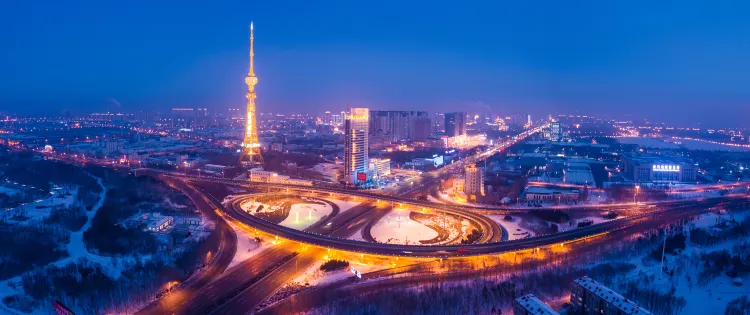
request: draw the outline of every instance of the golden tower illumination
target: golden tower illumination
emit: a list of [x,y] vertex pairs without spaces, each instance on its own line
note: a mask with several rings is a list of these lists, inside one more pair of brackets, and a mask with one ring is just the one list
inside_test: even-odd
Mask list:
[[254,51],[253,46],[254,42],[253,31],[253,24],[251,21],[250,28],[250,37],[249,70],[248,74],[245,79],[248,88],[247,95],[247,104],[246,129],[242,146],[240,161],[242,165],[250,166],[264,163],[263,162],[260,149],[260,144],[257,130],[256,117],[256,106],[255,102],[256,96],[254,88],[258,80],[254,72]]

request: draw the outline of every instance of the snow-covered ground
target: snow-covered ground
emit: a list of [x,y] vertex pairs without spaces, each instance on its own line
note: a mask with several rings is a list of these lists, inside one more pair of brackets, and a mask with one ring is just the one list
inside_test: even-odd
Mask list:
[[575,229],[578,227],[578,223],[589,220],[593,222],[593,224],[598,224],[603,223],[609,221],[611,221],[611,219],[606,219],[600,216],[586,216],[588,217],[575,218],[570,220],[574,223],[573,225],[569,224],[558,224],[558,227],[560,232]]
[[[629,280],[639,279],[641,271],[648,276],[653,276],[653,282],[642,286],[651,287],[665,294],[674,288],[674,295],[685,298],[687,303],[680,313],[686,315],[723,314],[726,307],[729,302],[746,295],[750,292],[747,286],[750,276],[746,276],[741,278],[745,284],[741,286],[733,285],[733,279],[723,273],[705,285],[697,285],[698,275],[703,268],[700,256],[704,253],[708,253],[725,249],[731,252],[734,245],[745,243],[746,239],[741,238],[731,239],[712,246],[699,246],[686,241],[686,249],[678,256],[666,255],[667,268],[676,271],[674,277],[670,277],[664,273],[660,274],[660,264],[656,262],[644,263],[643,255],[635,255],[628,261],[638,267],[627,275]],[[722,220],[733,218],[740,221],[750,213],[748,210],[743,212],[725,213],[721,214],[713,213],[704,214],[688,224],[688,228],[702,228],[709,229]]]
[[229,264],[228,269],[233,267],[238,264],[252,257],[262,250],[260,245],[254,240],[254,236],[249,233],[243,229],[237,226],[230,222],[228,222],[231,227],[235,230],[237,237],[237,247],[235,255],[233,259]]
[[9,196],[13,196],[17,194],[21,193],[21,190],[8,186],[4,184],[0,184],[0,194],[8,195]]
[[[83,235],[91,226],[94,217],[103,204],[108,190],[100,178],[89,175],[95,178],[102,190],[99,194],[97,203],[93,206],[91,210],[86,211],[87,221],[80,230],[71,233],[69,243],[65,246],[69,256],[49,264],[59,267],[62,267],[71,263],[75,263],[81,259],[85,258],[91,263],[99,264],[103,272],[113,279],[119,278],[123,269],[130,263],[134,262],[133,257],[121,258],[115,258],[97,255],[90,253],[87,249],[83,240]],[[0,282],[0,300],[5,297],[16,294],[22,294],[23,290],[20,286],[21,276],[17,276]],[[71,202],[75,201],[75,194],[71,194],[73,199]],[[52,199],[66,199],[70,197],[64,198],[49,198]],[[40,270],[48,266],[40,266]],[[8,309],[3,306],[4,311]],[[18,313],[14,311],[11,313]]]
[[508,234],[508,240],[512,240],[521,239],[529,237],[534,237],[535,233],[520,226],[522,219],[516,216],[511,216],[513,221],[508,221],[504,220],[505,215],[485,215],[495,221],[499,224],[504,227]]
[[[66,208],[74,204],[77,199],[77,186],[69,186],[63,187],[57,186],[52,189],[49,196],[31,201],[18,206],[10,210],[5,211],[3,215],[7,216],[7,222],[10,223],[31,224],[39,221],[50,215],[52,209],[56,207]],[[15,215],[21,215],[25,218],[22,220],[18,220],[11,218]]]
[[431,195],[427,195],[427,200],[434,203],[445,203],[445,201],[436,198]]
[[371,229],[372,236],[379,242],[397,244],[419,244],[419,241],[432,239],[438,236],[437,232],[430,228],[409,218],[409,211],[403,210],[395,210],[390,212],[378,221]]
[[362,236],[362,230],[365,228],[360,228],[350,237],[347,239],[361,241],[366,241]]
[[323,217],[329,215],[334,209],[328,204],[323,205],[317,204],[295,204],[291,206],[289,215],[285,220],[280,223],[280,225],[291,228],[302,230],[321,220]]
[[[319,221],[324,217],[331,214],[333,210],[332,206],[328,204],[306,203],[298,203],[291,205],[289,214],[286,219],[279,223],[279,225],[300,230],[306,229],[313,224]],[[280,211],[284,205],[272,205],[252,201],[248,201],[240,204],[241,209],[251,214]],[[350,209],[358,203],[343,201],[339,202],[340,211],[344,211]],[[315,198],[311,198],[310,201],[322,202]],[[263,207],[258,213],[257,210],[262,204]],[[306,199],[309,197],[302,197],[301,198]]]
[[336,199],[332,199],[324,198],[326,200],[331,202],[335,204],[339,207],[340,211],[340,213],[342,213],[357,206],[361,204],[361,202],[355,201],[340,200]]

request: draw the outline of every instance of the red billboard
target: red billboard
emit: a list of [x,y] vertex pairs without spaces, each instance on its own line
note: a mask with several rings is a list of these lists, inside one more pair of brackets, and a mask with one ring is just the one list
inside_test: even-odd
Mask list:
[[58,301],[54,301],[53,303],[53,307],[56,315],[75,315],[75,313],[71,310]]
[[357,180],[360,181],[366,181],[367,179],[367,174],[363,172],[358,172],[357,175]]

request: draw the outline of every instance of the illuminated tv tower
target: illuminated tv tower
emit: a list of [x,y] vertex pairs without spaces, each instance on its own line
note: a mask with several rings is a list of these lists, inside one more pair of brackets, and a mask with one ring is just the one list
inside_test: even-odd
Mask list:
[[254,52],[253,45],[254,41],[253,32],[253,24],[251,21],[250,28],[250,37],[249,70],[248,74],[245,79],[248,88],[247,95],[247,104],[246,129],[241,153],[240,162],[243,166],[250,166],[263,164],[261,153],[256,120],[256,106],[255,102],[256,96],[254,88],[258,80],[254,72]]

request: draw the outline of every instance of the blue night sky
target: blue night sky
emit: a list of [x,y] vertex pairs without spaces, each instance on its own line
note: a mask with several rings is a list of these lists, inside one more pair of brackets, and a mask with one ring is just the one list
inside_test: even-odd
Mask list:
[[5,0],[0,5],[0,70],[0,111],[25,114],[117,110],[155,109],[164,110],[177,106],[206,107],[218,111],[244,106],[249,21],[255,20],[258,107],[260,111],[305,112],[339,111],[348,104],[379,109],[403,109],[491,111],[503,114],[526,111],[536,115],[551,113],[577,113],[611,117],[646,118],[678,123],[750,127],[750,1],[308,1],[39,1]]

